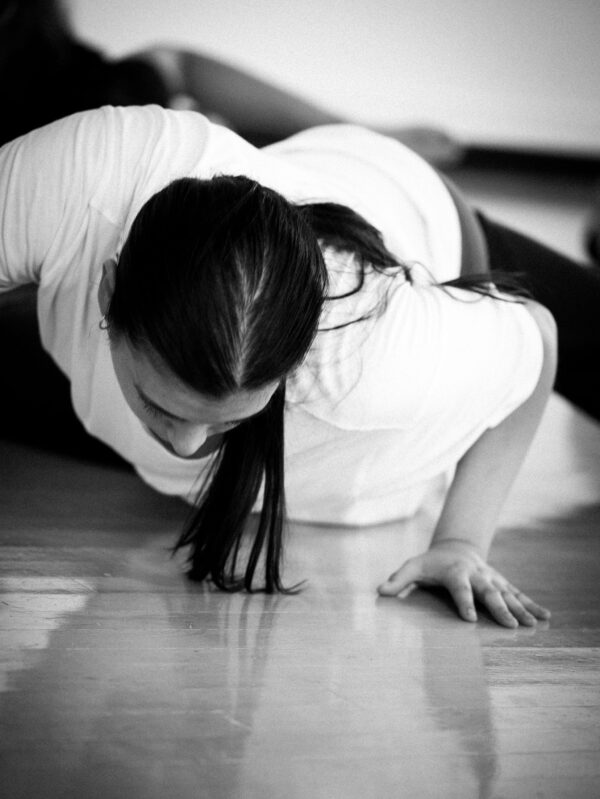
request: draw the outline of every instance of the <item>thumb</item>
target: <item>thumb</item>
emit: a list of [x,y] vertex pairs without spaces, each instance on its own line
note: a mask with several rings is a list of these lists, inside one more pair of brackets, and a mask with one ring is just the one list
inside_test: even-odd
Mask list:
[[417,582],[420,577],[420,569],[413,558],[405,563],[384,582],[378,586],[378,593],[383,596],[395,596],[404,599],[417,588]]

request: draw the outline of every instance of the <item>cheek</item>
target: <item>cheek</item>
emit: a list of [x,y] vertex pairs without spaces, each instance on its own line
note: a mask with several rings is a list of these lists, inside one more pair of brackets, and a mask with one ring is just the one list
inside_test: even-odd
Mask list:
[[130,408],[137,414],[136,405],[137,395],[127,371],[121,361],[118,352],[111,341],[110,349],[113,368],[118,384],[122,394]]
[[148,407],[139,397],[136,391],[135,396],[130,406],[135,414],[145,427],[146,427],[163,438],[170,434],[179,427],[178,423],[170,419]]
[[128,406],[135,416],[146,426],[158,431],[163,429],[163,425],[160,418],[149,411],[141,401],[126,373],[119,369],[118,363],[115,363],[115,372],[121,392]]
[[225,433],[234,429],[239,426],[239,423],[225,423],[221,424],[213,425],[209,427],[209,435],[216,435]]
[[114,372],[121,392],[128,406],[135,416],[145,425],[155,430],[159,429],[163,426],[159,424],[160,420],[152,415],[141,401],[128,371],[120,356],[119,348],[111,345],[111,354]]
[[163,418],[150,412],[142,405],[138,403],[136,408],[133,409],[135,413],[145,426],[158,433],[163,433],[167,430],[168,424]]

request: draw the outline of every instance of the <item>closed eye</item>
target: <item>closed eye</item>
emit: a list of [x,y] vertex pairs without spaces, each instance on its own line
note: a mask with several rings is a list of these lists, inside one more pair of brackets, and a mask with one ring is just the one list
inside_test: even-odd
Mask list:
[[144,408],[147,413],[153,417],[164,418],[165,414],[159,409],[147,401],[142,397],[140,397]]
[[[138,397],[147,413],[151,416],[156,418],[172,420],[178,422],[186,422],[186,420],[173,414],[158,406],[146,397],[142,390],[137,385],[135,387]],[[261,415],[265,411],[265,407],[257,412],[247,417],[217,424],[213,427],[218,427],[224,432],[251,420]]]

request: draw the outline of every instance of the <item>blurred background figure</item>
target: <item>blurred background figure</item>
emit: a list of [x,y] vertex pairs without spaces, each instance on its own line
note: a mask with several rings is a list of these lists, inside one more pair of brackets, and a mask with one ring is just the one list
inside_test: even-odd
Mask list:
[[[167,107],[191,108],[227,125],[258,146],[270,143],[312,126],[344,121],[341,117],[274,85],[220,60],[190,49],[164,46],[148,48],[124,58],[113,59],[78,38],[73,29],[65,6],[58,0],[0,0],[0,100],[2,111],[0,126],[0,144],[47,123],[75,112],[105,105],[139,105],[154,103]],[[431,162],[444,166],[458,162],[463,154],[458,141],[440,129],[421,125],[382,131],[396,137]]]
[[4,143],[28,131],[75,112],[106,104],[119,105],[155,103],[166,105],[169,99],[166,87],[157,70],[142,60],[134,58],[111,61],[96,50],[79,41],[72,33],[63,6],[55,0],[0,0],[0,100],[2,111],[0,118],[0,143]]
[[600,267],[600,182],[598,182],[596,189],[594,201],[585,226],[584,243],[586,252],[591,262]]
[[[294,4],[279,7],[266,1],[254,6],[179,3],[175,12],[155,2],[98,5],[83,0],[0,0],[0,143],[73,112],[103,105],[157,104],[177,108],[193,108],[230,127],[259,147],[311,126],[360,118],[369,127],[397,138],[435,166],[448,170],[481,165],[501,168],[521,155],[520,171],[542,154],[545,169],[565,156],[570,164],[588,161],[592,179],[599,180],[597,84],[600,79],[600,60],[594,55],[599,7],[589,0],[567,10],[558,0],[545,2],[542,14],[537,3],[496,5],[467,0],[450,14],[445,3],[433,1],[389,5],[381,0],[368,8],[352,2],[321,9],[314,23],[315,6],[306,5],[301,19]],[[600,262],[600,190],[591,193],[577,248],[592,264]],[[298,33],[291,48],[286,45],[288,28]],[[464,171],[454,179],[472,188]],[[176,44],[152,44],[166,39]]]

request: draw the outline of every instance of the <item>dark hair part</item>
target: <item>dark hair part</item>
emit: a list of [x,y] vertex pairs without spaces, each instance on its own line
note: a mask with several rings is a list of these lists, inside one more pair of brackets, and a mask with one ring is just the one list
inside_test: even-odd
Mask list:
[[[302,363],[317,332],[324,301],[341,297],[327,297],[327,272],[322,252],[325,247],[354,253],[359,266],[356,286],[349,294],[360,290],[368,269],[401,271],[409,281],[411,272],[388,251],[378,230],[349,208],[332,203],[293,205],[277,193],[245,177],[219,176],[207,180],[186,178],[175,181],[151,198],[138,213],[120,255],[112,299],[105,319],[111,336],[124,335],[133,347],[150,348],[189,387],[214,399],[276,383],[280,384],[264,411],[227,432],[198,493],[197,502],[173,551],[189,545],[189,576],[195,580],[210,579],[219,589],[253,591],[256,569],[263,567],[262,591],[286,591],[281,578],[285,508],[284,485],[284,416],[286,376]],[[245,531],[262,486],[264,490],[262,506],[247,553]],[[467,281],[469,288],[493,294],[488,278]],[[237,574],[242,552],[247,562],[243,574]]]

